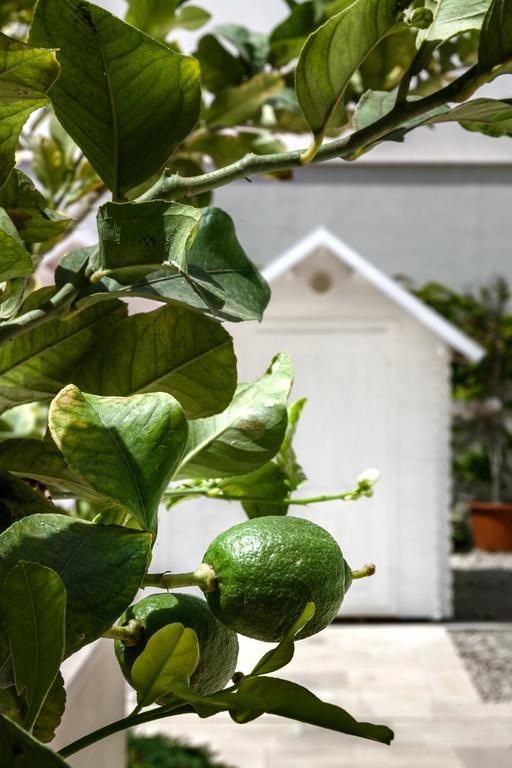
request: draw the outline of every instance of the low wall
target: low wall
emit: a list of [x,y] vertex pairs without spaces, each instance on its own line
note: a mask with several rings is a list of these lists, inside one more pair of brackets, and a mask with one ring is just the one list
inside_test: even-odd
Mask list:
[[[113,643],[109,640],[99,640],[73,656],[64,663],[62,670],[65,681],[67,696],[66,711],[51,748],[56,750],[88,733],[125,715],[125,682],[114,660]],[[67,763],[74,768],[126,768],[126,733],[120,733],[103,740],[67,759]]]

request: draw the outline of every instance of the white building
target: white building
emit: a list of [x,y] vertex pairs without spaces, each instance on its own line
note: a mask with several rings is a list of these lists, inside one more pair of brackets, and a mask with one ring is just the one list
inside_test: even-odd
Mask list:
[[[297,495],[308,496],[351,489],[359,472],[370,466],[379,468],[383,474],[373,499],[319,504],[314,508],[293,507],[290,514],[305,514],[332,532],[353,568],[373,560],[377,565],[377,576],[355,584],[342,608],[342,615],[439,618],[450,614],[449,523],[450,493],[450,362],[453,351],[474,362],[483,354],[478,345],[405,290],[324,228],[318,229],[274,261],[263,271],[274,292],[262,324],[248,323],[232,326],[242,382],[259,377],[276,351],[290,352],[297,370],[292,398],[308,397],[296,441],[297,454],[310,480]],[[184,503],[162,514],[153,569],[191,570],[199,563],[210,541],[227,526],[246,519],[239,505],[205,501]]]

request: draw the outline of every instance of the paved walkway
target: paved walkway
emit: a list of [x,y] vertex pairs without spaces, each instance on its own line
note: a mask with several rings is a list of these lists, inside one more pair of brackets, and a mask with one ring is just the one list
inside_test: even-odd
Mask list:
[[[247,725],[235,725],[225,713],[201,722],[192,714],[143,727],[145,733],[161,732],[199,744],[207,743],[232,768],[512,768],[512,702],[497,704],[482,703],[443,627],[427,625],[335,625],[317,636],[297,643],[295,659],[281,675],[309,687],[322,698],[344,706],[357,718],[389,724],[395,731],[396,736],[391,748],[266,715]],[[247,671],[268,646],[242,638],[239,668]]]

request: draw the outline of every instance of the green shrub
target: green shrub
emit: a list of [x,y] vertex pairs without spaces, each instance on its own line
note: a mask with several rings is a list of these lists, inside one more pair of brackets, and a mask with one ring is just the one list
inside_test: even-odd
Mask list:
[[182,740],[171,739],[163,735],[145,736],[130,734],[128,745],[128,761],[127,768],[233,768],[216,761],[212,752],[206,745],[197,747],[189,745]]

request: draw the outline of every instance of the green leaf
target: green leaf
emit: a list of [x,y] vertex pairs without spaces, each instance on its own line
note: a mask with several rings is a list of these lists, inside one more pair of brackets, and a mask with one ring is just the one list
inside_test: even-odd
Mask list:
[[6,320],[10,319],[17,314],[23,302],[27,285],[27,280],[25,277],[15,279],[6,283],[0,299],[0,322]]
[[52,503],[47,500],[41,491],[33,489],[25,482],[6,472],[0,470],[0,532],[7,529],[16,520],[31,514],[58,513],[59,511]]
[[228,710],[233,720],[238,723],[246,723],[265,713],[276,715],[335,731],[383,743],[390,744],[394,736],[393,732],[385,726],[356,721],[346,710],[321,700],[305,688],[292,682],[272,677],[245,677],[235,692],[221,692],[205,697],[200,696],[177,677],[172,682],[172,691],[181,699],[191,704],[200,717],[209,717],[221,711]]
[[201,215],[199,210],[192,206],[157,200],[148,202],[120,204],[108,203],[101,207],[98,214],[98,229],[100,237],[100,247],[95,253],[98,257],[92,259],[91,269],[102,271],[112,271],[119,282],[128,284],[162,267],[163,262],[174,262],[181,268],[186,268],[187,252],[197,232]]
[[52,436],[71,470],[83,478],[99,493],[115,501],[135,518],[143,528],[156,530],[158,508],[162,494],[180,462],[187,439],[187,425],[182,408],[174,398],[164,393],[151,393],[126,397],[103,397],[82,393],[75,385],[68,385],[59,393],[50,406],[49,425]]
[[244,26],[236,24],[222,24],[215,27],[214,32],[228,41],[238,52],[242,61],[243,61],[249,74],[252,75],[262,71],[267,63],[269,54],[269,42],[267,36],[259,33],[254,33]]
[[[62,455],[51,440],[29,439],[9,439],[0,442],[0,468],[8,471],[21,478],[30,478],[49,488],[53,495],[60,495],[68,493],[92,501],[104,501],[104,498],[83,480],[70,471]],[[15,509],[11,509],[11,514],[15,514]]]
[[244,510],[249,518],[271,515],[285,515],[288,510],[288,504],[279,502],[289,496],[290,490],[285,473],[274,462],[268,462],[258,469],[248,474],[224,479],[219,482],[218,487],[223,493],[230,497],[239,498]]
[[512,136],[512,102],[481,98],[469,101],[454,108],[430,121],[430,123],[436,123],[456,121],[466,130],[480,132],[494,137],[505,136]]
[[16,405],[38,401],[48,401],[71,379],[73,371],[80,360],[96,342],[106,328],[126,314],[126,306],[116,301],[112,301],[88,308],[67,320],[52,319],[36,327],[0,346],[0,413]]
[[506,63],[512,56],[512,14],[509,0],[491,0],[483,21],[480,37],[478,60],[479,65],[485,68],[491,68],[499,64]]
[[16,228],[21,239],[26,242],[35,243],[44,242],[59,236],[66,228],[70,221],[51,210],[47,208],[45,199],[26,175],[16,168],[11,173],[8,180],[0,190],[0,206],[3,207]]
[[12,40],[0,33],[0,118],[1,122],[0,139],[0,188],[7,179],[15,163],[15,152],[20,132],[26,120],[33,111],[45,105],[48,101],[46,93],[59,74],[59,68],[53,51],[36,49],[21,42]]
[[188,262],[212,277],[224,292],[224,302],[221,310],[216,313],[218,317],[229,321],[260,320],[270,298],[270,290],[266,282],[252,262],[248,259],[237,238],[234,223],[230,216],[218,207],[202,209],[200,226],[196,237],[188,254]]
[[199,645],[195,631],[178,623],[172,623],[161,628],[150,637],[143,651],[134,662],[131,672],[131,678],[136,689],[138,706],[142,708],[150,705],[172,690],[172,680],[177,676],[188,680],[195,670],[199,661]]
[[298,56],[309,34],[321,23],[325,20],[325,15],[314,0],[309,0],[295,6],[289,16],[275,28],[270,36],[271,60],[274,67],[282,67]]
[[[243,680],[238,690],[243,697],[249,695],[259,700],[263,712],[280,716],[335,731],[387,744],[391,744],[394,734],[388,727],[356,721],[345,709],[325,702],[303,687],[288,681],[272,677],[255,677]],[[241,723],[253,719],[255,713],[251,710],[233,709],[229,712],[235,721]]]
[[197,30],[206,24],[210,20],[211,16],[206,10],[196,6],[188,5],[182,9],[180,13],[176,17],[174,24],[174,28],[179,28],[191,31]]
[[207,34],[200,39],[195,55],[199,61],[201,69],[201,80],[204,87],[212,93],[216,93],[227,87],[239,85],[244,78],[245,69],[240,60],[227,51],[213,34]]
[[268,73],[260,73],[255,75],[250,79],[237,86],[226,87],[218,93],[212,104],[205,113],[204,117],[209,128],[236,126],[256,117],[265,103],[272,97],[279,93],[284,86],[284,81],[279,75]]
[[125,18],[128,23],[157,39],[164,41],[174,24],[177,3],[176,0],[128,0],[128,7]]
[[199,67],[193,58],[179,54],[97,6],[78,0],[39,0],[33,19],[30,37],[32,44],[58,48],[61,75],[50,94],[57,116],[65,129],[82,149],[107,186],[119,197],[160,170],[169,156],[194,127],[199,115],[200,102]]
[[276,647],[265,654],[257,663],[251,672],[249,677],[269,674],[282,668],[288,664],[292,659],[294,655],[294,643],[296,635],[302,630],[313,616],[315,611],[315,604],[312,602],[308,602],[303,611],[291,628]]
[[50,768],[69,768],[68,764],[63,761],[59,756],[42,745],[16,724],[4,716],[0,714],[0,752],[2,764],[6,768]]
[[[84,286],[75,302],[80,307],[114,296],[138,296],[172,304],[181,304],[213,314],[219,318],[235,322],[246,320],[260,320],[270,298],[270,290],[266,282],[246,255],[237,239],[234,225],[230,216],[218,208],[206,208],[201,211],[200,226],[191,248],[186,254],[188,281],[181,272],[168,268],[152,272],[136,283],[126,286],[108,276],[89,286],[83,276],[88,258],[95,249],[84,249],[68,255],[62,260],[56,276],[57,283],[76,281]],[[190,283],[200,286],[205,290],[194,290]],[[214,298],[219,300],[219,306],[212,305]]]
[[[66,702],[66,694],[64,686],[64,681],[59,671],[45,700],[33,729],[33,735],[38,741],[49,743],[54,739],[56,730],[62,719]],[[27,709],[25,697],[17,694],[14,685],[7,688],[0,688],[0,713],[6,716],[17,724],[23,727],[25,713]]]
[[433,22],[427,30],[418,34],[418,43],[425,40],[439,43],[466,32],[481,29],[484,17],[490,4],[491,0],[436,0],[428,0],[426,7],[433,11],[434,15]]
[[287,354],[281,354],[275,357],[270,367],[262,378],[252,384],[239,385],[237,393],[228,408],[222,414],[191,422],[185,454],[179,469],[179,477],[204,479],[243,475],[256,469],[271,459],[279,449],[285,433],[287,421],[286,403],[293,381],[293,368],[291,360]]
[[298,462],[293,446],[293,442],[298,424],[304,407],[307,401],[306,398],[301,398],[288,407],[288,419],[286,433],[278,453],[275,459],[277,465],[285,474],[288,484],[290,490],[296,490],[307,478],[302,468]]
[[14,224],[4,209],[0,207],[0,281],[5,281],[31,274],[34,270],[35,266],[30,255],[26,250],[18,233]]
[[46,743],[53,741],[57,727],[59,726],[65,709],[66,701],[66,694],[63,677],[59,671],[45,700],[33,729],[33,735],[40,741]]
[[220,324],[193,311],[180,307],[163,307],[154,311],[131,316],[114,325],[110,333],[104,335],[100,341],[83,360],[73,379],[79,388],[93,394],[123,396],[148,392],[165,392],[178,399],[188,419],[203,418],[225,410],[234,395],[237,381],[236,364],[232,338]]
[[308,38],[300,54],[296,72],[296,92],[303,113],[315,137],[320,138],[329,130],[340,128],[347,120],[343,98],[353,75],[374,47],[397,27],[399,0],[356,0],[353,4],[327,21]]
[[[113,526],[100,526],[59,515],[46,514],[24,517],[0,535],[0,585],[20,560],[36,562],[55,571],[61,578],[67,593],[66,624],[66,657],[103,635],[132,601],[146,572],[151,551],[152,537],[149,533]],[[4,616],[0,613],[0,686],[13,683],[9,649],[6,636]]]
[[66,591],[62,581],[56,572],[39,564],[22,560],[10,571],[3,588],[3,603],[16,684],[18,694],[24,693],[28,706],[24,724],[27,730],[31,731],[55,679],[64,656],[65,642]]

